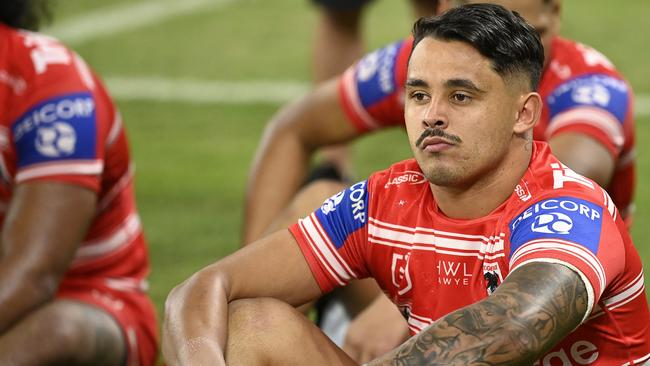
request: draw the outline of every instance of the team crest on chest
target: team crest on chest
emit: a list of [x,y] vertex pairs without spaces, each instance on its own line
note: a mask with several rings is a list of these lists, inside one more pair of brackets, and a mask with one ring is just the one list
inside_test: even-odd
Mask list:
[[391,264],[391,268],[392,284],[396,287],[398,291],[398,295],[403,295],[412,289],[412,283],[409,272],[409,265],[410,253],[405,254],[393,253]]

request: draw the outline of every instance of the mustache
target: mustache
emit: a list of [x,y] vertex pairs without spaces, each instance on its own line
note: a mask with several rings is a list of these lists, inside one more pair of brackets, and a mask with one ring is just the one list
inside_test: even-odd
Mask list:
[[452,142],[458,144],[462,143],[462,139],[455,135],[448,134],[440,128],[427,128],[421,135],[416,142],[416,147],[420,148],[422,143],[425,138],[433,136],[434,137],[440,137],[447,140]]

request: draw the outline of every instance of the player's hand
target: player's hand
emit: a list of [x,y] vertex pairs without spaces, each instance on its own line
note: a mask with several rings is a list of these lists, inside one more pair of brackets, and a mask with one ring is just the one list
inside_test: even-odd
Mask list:
[[354,319],[350,324],[343,348],[346,353],[356,361],[363,364],[372,360],[388,352],[403,343],[409,336],[409,332],[407,323],[394,304],[384,295],[380,294],[374,302]]

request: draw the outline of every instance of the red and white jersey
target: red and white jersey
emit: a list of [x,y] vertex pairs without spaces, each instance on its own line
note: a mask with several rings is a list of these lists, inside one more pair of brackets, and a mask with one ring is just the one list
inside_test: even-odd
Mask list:
[[120,289],[141,289],[149,269],[147,249],[135,204],[133,182],[133,166],[130,159],[127,139],[120,116],[102,83],[79,56],[54,39],[41,34],[10,28],[0,23],[0,222],[2,222],[16,185],[33,181],[58,181],[85,187],[97,193],[97,211],[86,236],[77,251],[74,260],[63,281],[82,281],[90,276],[106,277],[111,286]]
[[605,190],[561,164],[551,153],[546,143],[536,141],[529,168],[509,198],[489,215],[471,220],[451,219],[440,212],[427,181],[414,159],[403,161],[331,197],[317,211],[290,227],[322,291],[327,292],[356,278],[374,277],[387,296],[400,308],[414,334],[448,313],[486,298],[518,267],[534,262],[562,263],[580,275],[588,292],[588,310],[581,325],[539,360],[539,365],[637,365],[650,360],[650,314],[645,294],[642,264],[618,211]]
[[[607,58],[594,49],[579,43],[556,37],[552,42],[550,60],[543,73],[538,90],[544,101],[542,116],[534,131],[534,139],[544,141],[564,132],[582,133],[601,143],[611,154],[616,163],[614,174],[610,186],[606,188],[626,220],[631,216],[635,181],[633,94],[631,88]],[[352,124],[362,133],[389,126],[403,126],[404,104],[403,94],[407,73],[407,65],[412,46],[412,38],[394,43],[367,55],[345,72],[339,83],[339,94],[340,102]]]

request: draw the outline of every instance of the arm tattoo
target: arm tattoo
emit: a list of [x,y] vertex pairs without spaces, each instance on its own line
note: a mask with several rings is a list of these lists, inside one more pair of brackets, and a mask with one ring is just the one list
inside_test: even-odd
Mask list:
[[563,265],[544,263],[531,263],[520,268],[509,276],[491,296],[479,302],[453,312],[442,318],[392,352],[372,363],[372,365],[394,365],[398,366],[417,365],[530,365],[576,327],[582,319],[587,309],[587,294],[584,284],[577,274]]

